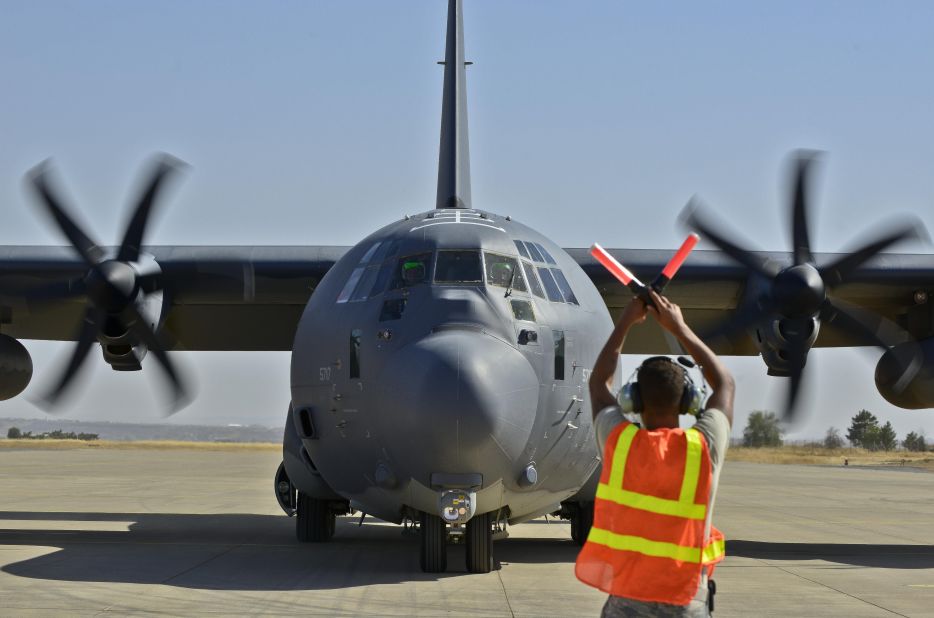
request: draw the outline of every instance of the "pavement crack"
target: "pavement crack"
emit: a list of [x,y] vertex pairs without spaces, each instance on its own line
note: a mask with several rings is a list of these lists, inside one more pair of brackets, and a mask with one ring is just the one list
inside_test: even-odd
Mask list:
[[238,544],[231,546],[225,550],[204,560],[193,566],[165,579],[160,583],[164,585],[193,571],[225,555],[242,546]]
[[824,583],[807,577],[798,573],[791,571],[784,567],[778,566],[774,566],[781,571],[793,576],[815,584],[843,595],[863,603],[876,607],[881,610],[903,618],[910,618],[910,617],[862,598],[839,589]]
[[510,617],[515,618],[515,613],[511,605],[508,594],[506,590],[505,584],[502,579],[502,573],[501,569],[496,571],[497,577],[503,592],[504,598],[506,602]]

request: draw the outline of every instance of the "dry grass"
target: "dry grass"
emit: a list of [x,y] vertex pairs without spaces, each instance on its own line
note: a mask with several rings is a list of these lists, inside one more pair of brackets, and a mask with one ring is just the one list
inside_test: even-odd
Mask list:
[[122,441],[100,440],[95,441],[42,439],[1,439],[0,444],[0,449],[40,449],[44,450],[75,449],[137,450],[187,450],[210,451],[270,451],[281,450],[281,443],[244,443],[222,442],[164,441]]
[[846,459],[849,466],[909,466],[923,468],[934,471],[934,453],[930,452],[923,453],[902,451],[874,452],[856,448],[827,449],[819,447],[795,446],[764,448],[731,447],[727,454],[727,461],[741,461],[762,463],[785,464],[843,465]]

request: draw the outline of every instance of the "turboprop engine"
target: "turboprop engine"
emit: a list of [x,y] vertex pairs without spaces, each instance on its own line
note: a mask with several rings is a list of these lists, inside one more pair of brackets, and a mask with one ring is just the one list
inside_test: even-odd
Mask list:
[[28,351],[19,341],[9,336],[0,334],[0,400],[8,400],[20,394],[30,382],[33,370],[32,360]]
[[934,337],[919,341],[901,344],[894,347],[884,354],[877,364],[875,372],[875,383],[880,394],[890,403],[903,409],[917,409],[934,408]]

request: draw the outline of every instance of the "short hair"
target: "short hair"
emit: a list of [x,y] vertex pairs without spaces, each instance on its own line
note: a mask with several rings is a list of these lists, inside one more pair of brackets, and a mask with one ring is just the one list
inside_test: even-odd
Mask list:
[[644,409],[666,408],[679,405],[686,385],[686,373],[682,367],[667,357],[662,356],[649,358],[639,367],[637,380]]

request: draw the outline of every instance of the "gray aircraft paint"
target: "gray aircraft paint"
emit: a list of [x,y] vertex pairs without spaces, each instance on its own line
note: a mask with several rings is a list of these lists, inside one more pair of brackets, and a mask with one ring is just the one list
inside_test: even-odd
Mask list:
[[[389,521],[400,522],[406,508],[435,513],[438,501],[437,488],[432,489],[432,475],[481,475],[477,514],[507,507],[512,523],[555,509],[560,502],[574,495],[599,466],[591,423],[587,378],[596,355],[613,326],[601,295],[576,261],[552,242],[527,227],[494,214],[473,210],[443,211],[435,210],[389,225],[364,240],[338,261],[317,287],[298,326],[292,358],[291,382],[294,411],[286,423],[303,439],[286,441],[286,467],[298,489],[315,497],[328,498],[334,491],[359,509]],[[558,264],[537,263],[539,267],[561,268],[580,303],[553,302],[514,288],[507,297],[505,288],[487,284],[423,284],[382,292],[365,299],[339,303],[338,299],[356,269],[382,267],[360,261],[375,245],[399,241],[398,250],[384,259],[395,269],[401,257],[442,250],[474,249],[521,259],[513,240],[532,241],[544,246]],[[554,331],[565,333],[564,379],[555,379]],[[400,319],[379,321],[384,302],[406,298],[406,308]],[[350,378],[351,333],[360,330],[359,379]],[[532,302],[535,321],[516,320],[509,303],[514,300]],[[302,436],[301,411],[309,412],[317,437]],[[530,485],[519,480],[530,463],[537,469],[538,481]],[[312,472],[325,483],[301,484]],[[535,331],[538,341],[529,343],[521,331]]]

